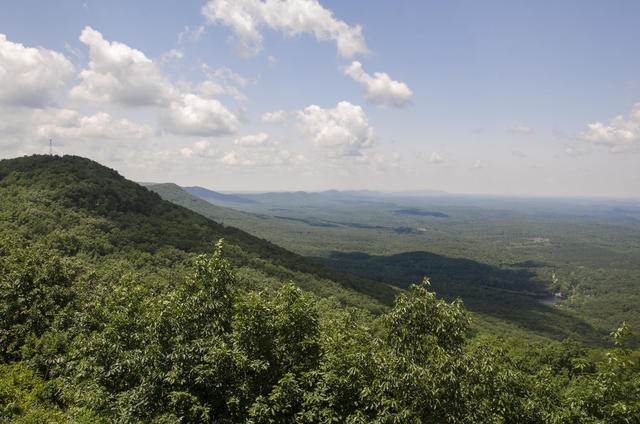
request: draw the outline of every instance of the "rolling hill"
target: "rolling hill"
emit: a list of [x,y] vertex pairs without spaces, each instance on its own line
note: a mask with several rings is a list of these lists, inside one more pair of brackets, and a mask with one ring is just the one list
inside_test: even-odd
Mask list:
[[[165,199],[98,163],[79,157],[34,156],[0,161],[0,422],[110,423],[114,422],[207,423],[430,422],[633,422],[640,412],[638,367],[633,363],[640,355],[623,346],[629,332],[625,324],[613,333],[616,349],[590,350],[573,340],[534,342],[517,337],[478,335],[469,329],[469,316],[462,302],[439,299],[426,281],[404,291],[322,265],[236,228],[225,226]],[[336,255],[334,265],[357,269],[363,274],[397,275],[422,273],[425,262],[440,263],[431,269],[443,278],[457,267],[488,280],[500,277],[492,267],[468,261],[418,253],[379,258],[361,253]],[[199,203],[169,184],[163,188],[194,205],[241,219],[263,219]],[[548,320],[551,316],[519,308],[529,319]],[[552,331],[559,323],[546,321]],[[386,306],[397,293],[392,308]],[[515,333],[526,337],[527,329]]]
[[[527,267],[502,268],[470,259],[452,257],[425,251],[411,251],[388,255],[373,255],[361,252],[335,251],[326,256],[309,255],[314,261],[328,265],[334,269],[355,274],[365,279],[389,284],[403,289],[427,276],[431,278],[432,286],[438,295],[447,300],[462,299],[473,314],[473,327],[478,333],[508,334],[531,339],[562,339],[571,337],[596,347],[606,342],[609,329],[596,327],[580,316],[565,309],[542,303],[534,297],[515,293],[540,293],[541,298],[548,295],[546,283]],[[163,184],[148,187],[163,198],[191,209],[209,218],[226,222],[302,254],[311,245],[339,246],[345,238],[367,245],[374,241],[379,245],[400,243],[413,234],[398,234],[393,226],[370,225],[321,219],[310,216],[300,218],[245,212],[216,205],[188,193],[173,184]],[[287,204],[306,199],[317,205],[325,194],[294,193],[289,196],[283,193],[276,196],[286,200]],[[394,205],[387,205],[392,215],[396,209]],[[444,219],[426,215],[425,219]],[[304,208],[306,203],[298,203],[298,208]],[[287,213],[283,210],[273,213]]]
[[323,296],[335,295],[344,302],[380,312],[391,303],[396,291],[392,287],[332,269],[235,228],[223,225],[183,207],[161,199],[157,194],[121,176],[115,171],[87,159],[71,156],[32,156],[0,161],[0,196],[3,208],[0,214],[1,234],[10,234],[54,248],[64,255],[78,255],[95,258],[119,258],[139,255],[166,256],[165,261],[176,262],[174,256],[183,261],[190,255],[210,251],[215,241],[223,237],[227,244],[226,250],[233,265],[246,271],[248,275],[258,273],[280,281],[295,280],[301,287]]

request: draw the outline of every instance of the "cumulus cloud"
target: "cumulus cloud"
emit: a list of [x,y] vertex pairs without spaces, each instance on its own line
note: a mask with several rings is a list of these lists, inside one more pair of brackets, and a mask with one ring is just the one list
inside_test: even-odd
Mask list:
[[278,150],[274,149],[267,152],[256,153],[245,149],[242,154],[235,151],[231,151],[218,158],[217,162],[223,165],[233,167],[263,167],[286,166],[302,164],[308,162],[303,154],[291,154],[287,149]]
[[212,71],[208,68],[207,64],[202,67],[213,77],[226,82],[232,81],[241,87],[245,87],[249,81],[244,77],[234,72],[228,67],[222,67]]
[[429,157],[428,161],[431,163],[437,164],[445,162],[444,161],[444,160],[440,154],[436,152],[432,152],[430,156]]
[[255,161],[247,159],[243,159],[234,151],[232,151],[225,154],[225,155],[218,159],[218,162],[224,165],[229,166],[250,166],[255,165]]
[[61,53],[40,47],[35,48],[12,42],[7,40],[6,35],[0,33],[0,104],[11,106],[22,106],[38,108],[49,106],[55,103],[54,99],[56,90],[64,86],[73,73],[74,68],[70,61]]
[[636,103],[632,109],[627,120],[621,114],[610,120],[608,125],[598,122],[587,125],[587,130],[578,134],[578,139],[585,141],[608,146],[611,152],[618,153],[629,149],[640,141],[640,103]]
[[80,41],[88,46],[90,57],[89,68],[81,71],[79,75],[82,83],[72,88],[70,93],[72,97],[95,102],[114,103],[127,106],[146,106],[167,104],[171,99],[176,97],[177,93],[174,87],[160,71],[155,64],[140,51],[115,41],[111,42],[104,39],[101,33],[87,26],[81,33]]
[[269,134],[262,132],[258,134],[244,136],[244,137],[237,138],[232,142],[236,145],[247,146],[247,147],[258,146],[262,146],[266,145],[269,138]]
[[160,60],[162,63],[166,63],[174,60],[181,59],[184,57],[184,53],[182,50],[176,49],[174,48],[164,53],[160,56]]
[[[202,97],[224,94],[230,94],[237,98],[243,98],[242,94],[228,87],[222,86],[212,81],[205,81],[197,87],[202,95],[191,93],[181,93],[160,70],[153,61],[146,57],[144,53],[119,42],[105,40],[101,33],[89,27],[85,27],[80,36],[80,41],[89,46],[90,60],[88,68],[78,73],[82,83],[72,88],[70,93],[72,97],[99,103],[107,103],[131,107],[142,106],[150,106],[157,107],[160,127],[172,133],[183,135],[208,136],[224,135],[236,132],[239,126],[239,119],[216,99]],[[243,79],[226,68],[212,73],[243,83]],[[182,53],[177,50],[172,55],[177,58]]]
[[262,114],[261,118],[263,122],[268,123],[279,123],[284,122],[287,116],[287,113],[283,110],[277,110],[279,111],[270,112],[266,112]]
[[324,147],[333,155],[359,155],[361,150],[372,146],[374,142],[374,129],[369,125],[367,117],[361,107],[345,101],[341,101],[334,109],[324,109],[316,105],[311,105],[296,114],[300,122],[299,128],[303,134],[307,134],[316,145]]
[[217,82],[209,80],[207,80],[197,85],[198,92],[207,97],[216,97],[224,95],[228,95],[232,97],[239,102],[247,100],[247,97],[235,87],[230,85],[224,86]]
[[533,128],[530,127],[525,125],[511,125],[508,127],[508,131],[512,133],[525,134],[529,134],[533,133]]
[[219,68],[214,70],[207,64],[202,64],[201,69],[208,79],[197,86],[199,92],[206,96],[216,96],[227,95],[233,97],[237,102],[247,101],[246,95],[239,90],[236,86],[244,87],[248,84],[248,80],[230,69],[226,67]]
[[226,88],[219,84],[213,81],[208,80],[199,84],[197,87],[198,92],[199,92],[205,96],[210,97],[215,97],[220,96],[226,94]]
[[203,136],[214,136],[234,133],[238,130],[240,123],[237,117],[233,114],[216,99],[207,99],[192,93],[183,94],[176,100],[171,102],[168,108],[160,112],[160,123],[163,128],[175,134]]
[[206,158],[211,158],[217,156],[217,151],[212,147],[212,143],[208,140],[200,140],[189,147],[185,147],[180,149],[181,154],[187,158],[191,158],[195,156]]
[[211,24],[221,23],[231,28],[235,35],[239,52],[247,56],[257,54],[262,48],[263,37],[260,31],[263,27],[280,31],[286,36],[294,36],[305,33],[314,35],[317,40],[334,40],[337,44],[338,53],[343,57],[349,57],[368,52],[362,32],[361,26],[351,26],[344,22],[335,18],[332,11],[321,6],[317,0],[233,0],[211,0],[202,8],[202,12]]
[[380,107],[387,107],[389,106],[402,107],[409,105],[412,101],[413,93],[405,83],[393,80],[385,72],[375,72],[373,76],[369,75],[364,71],[361,62],[355,61],[343,68],[344,73],[362,85],[365,91],[365,98],[368,102],[376,105]]
[[90,116],[81,116],[76,110],[60,109],[53,111],[36,115],[36,121],[39,121],[36,132],[37,136],[45,138],[51,137],[66,140],[83,140],[106,139],[122,140],[141,139],[151,136],[153,132],[152,128],[147,125],[141,125],[127,119],[113,119],[108,113],[100,112]]

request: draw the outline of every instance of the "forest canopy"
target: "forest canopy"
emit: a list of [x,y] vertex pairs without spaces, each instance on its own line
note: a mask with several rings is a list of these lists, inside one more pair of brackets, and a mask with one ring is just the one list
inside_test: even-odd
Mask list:
[[470,316],[461,300],[445,301],[434,293],[427,279],[402,291],[333,271],[233,228],[225,227],[169,202],[92,161],[70,157],[34,157],[0,162],[1,217],[0,246],[0,419],[4,422],[120,422],[381,423],[592,422],[633,423],[640,414],[640,388],[639,355],[624,344],[631,331],[624,323],[612,333],[613,349],[588,349],[572,339],[539,343],[519,338],[478,335],[470,330]]

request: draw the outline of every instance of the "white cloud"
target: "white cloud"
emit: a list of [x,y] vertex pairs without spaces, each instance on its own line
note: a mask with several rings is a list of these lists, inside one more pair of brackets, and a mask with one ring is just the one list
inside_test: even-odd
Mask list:
[[428,162],[436,164],[443,163],[444,161],[440,154],[439,154],[436,152],[432,152],[430,156],[429,157]]
[[327,148],[332,155],[359,155],[361,149],[371,147],[374,142],[374,130],[369,125],[367,117],[360,106],[354,105],[346,101],[341,101],[334,109],[323,109],[316,105],[307,106],[303,111],[298,111],[297,115],[300,122],[299,128],[305,134],[309,135],[315,144]]
[[[245,87],[249,81],[244,77],[234,72],[228,67],[221,67],[209,73],[216,78],[225,82],[232,81],[241,87]],[[206,64],[204,69],[207,69]]]
[[205,136],[214,136],[234,133],[239,129],[239,119],[216,99],[207,99],[197,95],[189,93],[181,95],[179,99],[171,102],[168,109],[161,111],[160,116],[160,125],[167,130],[175,134]]
[[269,138],[269,134],[263,132],[253,135],[249,135],[235,139],[233,142],[235,145],[248,146],[248,147],[253,146],[262,146],[266,145]]
[[195,42],[199,41],[205,31],[205,27],[203,25],[193,28],[187,25],[183,29],[178,35],[178,43],[182,43],[183,41],[187,40]]
[[533,133],[533,128],[530,127],[525,125],[511,125],[508,127],[508,131],[514,133],[525,134],[529,134]]
[[304,155],[300,154],[295,154],[297,155],[292,154],[286,150],[281,150],[276,161],[277,163],[278,159],[282,164],[299,164],[308,162]]
[[180,151],[182,155],[188,158],[191,158],[195,156],[206,158],[211,158],[217,156],[217,151],[212,147],[212,143],[208,140],[201,140],[193,144],[191,147],[180,148]]
[[141,52],[117,41],[110,42],[104,39],[101,33],[89,27],[85,27],[79,39],[83,43],[89,46],[90,59],[89,68],[81,71],[79,75],[82,81],[79,85],[73,87],[70,93],[72,97],[95,102],[113,103],[128,106],[140,106],[165,105],[179,94],[175,88],[159,70],[156,65]]
[[201,83],[196,87],[198,91],[205,96],[210,97],[215,97],[220,96],[226,94],[226,89],[221,85],[213,81],[208,80]]
[[[89,46],[91,60],[88,68],[81,71],[79,75],[82,82],[71,90],[71,96],[94,102],[101,102],[127,106],[153,106],[158,108],[158,117],[160,126],[171,133],[182,135],[211,136],[235,133],[239,126],[239,119],[216,99],[205,98],[197,94],[180,92],[159,69],[153,61],[149,59],[140,51],[115,41],[111,42],[104,39],[101,33],[89,27],[85,27],[80,37],[80,41]],[[236,98],[245,98],[233,87],[216,86],[214,82],[204,82],[197,87],[205,95],[231,94]],[[213,73],[242,83],[244,79],[225,68]],[[182,53],[177,50],[171,54],[177,58]]]
[[54,99],[56,90],[64,86],[67,81],[73,74],[74,68],[70,61],[61,53],[40,47],[35,48],[12,42],[7,40],[5,34],[0,34],[0,103],[11,106],[44,107],[55,103]]
[[263,122],[270,123],[279,123],[284,122],[287,116],[287,113],[283,110],[277,110],[279,111],[270,112],[266,112],[262,114],[261,118]]
[[184,55],[183,51],[174,48],[164,53],[160,56],[160,61],[163,63],[178,59],[183,59]]
[[480,160],[476,160],[472,166],[471,168],[474,169],[480,169],[484,167],[484,166]]
[[154,131],[147,125],[141,125],[126,119],[113,119],[108,113],[100,112],[90,116],[81,116],[77,111],[66,109],[59,109],[36,115],[35,119],[39,122],[36,132],[37,136],[45,138],[51,137],[66,140],[84,140],[107,139],[122,140],[141,139],[150,137]]
[[369,75],[364,71],[361,62],[355,61],[343,68],[344,73],[349,76],[364,87],[365,93],[365,99],[370,103],[375,104],[380,107],[387,107],[389,106],[402,107],[406,106],[412,102],[413,93],[405,83],[393,80],[385,72],[375,72],[373,76]]
[[301,154],[291,154],[287,149],[279,150],[272,149],[271,151],[257,153],[254,151],[246,150],[241,154],[236,151],[231,151],[216,160],[222,164],[227,166],[258,167],[264,167],[287,166],[303,164],[309,161]]
[[248,84],[248,80],[230,69],[226,67],[219,68],[214,70],[207,64],[202,64],[201,68],[203,72],[209,79],[198,85],[198,91],[207,96],[216,96],[227,95],[233,97],[237,102],[247,101],[247,96],[238,89],[234,84],[244,88]]
[[247,159],[241,159],[235,151],[232,151],[227,153],[218,160],[218,162],[224,165],[231,166],[250,166],[255,165],[255,161]]
[[197,85],[198,92],[207,97],[216,97],[224,95],[229,95],[235,100],[239,102],[246,101],[247,97],[235,87],[230,85],[224,86],[214,81],[207,80]]
[[640,141],[640,103],[636,103],[630,113],[627,121],[623,116],[619,115],[610,120],[609,126],[599,122],[593,123],[587,125],[587,130],[578,134],[578,139],[589,142],[609,146],[611,151],[615,153],[627,150]]
[[202,8],[202,12],[211,24],[221,23],[231,28],[237,38],[239,52],[246,56],[256,54],[262,49],[263,36],[259,30],[263,27],[282,31],[285,36],[294,36],[305,33],[314,35],[317,40],[334,40],[337,44],[338,53],[343,57],[349,57],[368,52],[362,32],[361,26],[350,26],[346,23],[333,17],[333,12],[321,6],[317,0],[237,0],[233,1],[225,0],[211,0]]

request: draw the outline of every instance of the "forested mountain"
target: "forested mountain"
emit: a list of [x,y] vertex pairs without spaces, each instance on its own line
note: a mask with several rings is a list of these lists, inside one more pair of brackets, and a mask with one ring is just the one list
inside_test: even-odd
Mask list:
[[[468,315],[461,301],[438,300],[427,281],[403,291],[326,267],[235,228],[228,227],[161,199],[158,195],[89,160],[77,157],[34,156],[0,161],[0,421],[5,422],[82,422],[349,423],[452,423],[637,422],[640,415],[640,373],[635,362],[639,354],[624,347],[629,331],[625,324],[612,333],[615,348],[606,351],[589,350],[573,340],[537,344],[518,339],[471,335]],[[385,306],[399,293],[392,307]]]
[[[329,255],[314,254],[314,260],[365,278],[394,285],[403,289],[427,276],[432,278],[432,286],[440,297],[450,301],[461,298],[473,316],[473,331],[485,334],[514,335],[532,340],[548,338],[559,340],[571,337],[592,347],[608,346],[610,328],[623,320],[615,321],[610,325],[595,325],[592,320],[564,308],[551,306],[540,301],[559,291],[559,287],[552,287],[539,277],[527,263],[514,267],[506,268],[469,259],[452,257],[427,251],[411,251],[382,255],[350,251],[350,247],[355,245],[388,248],[406,243],[406,248],[413,248],[418,244],[410,238],[424,237],[427,241],[427,249],[436,248],[437,242],[427,235],[395,232],[394,229],[416,227],[397,227],[406,223],[370,222],[365,211],[356,216],[346,216],[341,220],[315,217],[329,211],[334,201],[348,197],[349,193],[300,193],[278,194],[279,198],[284,200],[283,208],[276,208],[274,203],[262,208],[263,213],[245,212],[220,206],[190,194],[174,184],[159,184],[148,187],[165,199],[188,208],[204,216],[236,226],[253,234],[302,253],[315,245],[330,246],[339,250],[342,242],[345,251],[330,251]],[[316,205],[308,215],[296,215],[297,210],[283,209],[287,204],[296,203],[291,199],[302,196]],[[392,216],[399,210],[397,205],[391,203],[384,206]],[[381,203],[366,203],[366,208],[377,211],[382,208]],[[418,218],[437,220],[442,217],[429,214]],[[331,199],[329,204],[319,201],[325,195]],[[300,210],[309,206],[305,202],[297,205]],[[628,311],[623,315],[633,318]],[[614,311],[612,304],[609,313]]]
[[228,195],[220,193],[201,187],[195,186],[182,188],[187,192],[196,196],[206,199],[210,201],[215,201],[231,203],[255,203],[255,201],[238,195]]
[[396,291],[392,288],[330,269],[235,228],[222,225],[184,208],[165,201],[149,190],[123,178],[113,171],[87,159],[76,157],[33,156],[0,162],[0,172],[3,208],[1,217],[3,233],[9,233],[30,239],[37,235],[37,240],[63,254],[76,254],[117,258],[135,253],[139,255],[166,256],[169,263],[184,261],[188,254],[211,251],[214,242],[223,237],[227,242],[228,258],[234,266],[254,270],[279,279],[300,279],[302,286],[319,294],[330,293],[347,302],[353,302],[368,309],[378,311],[383,309],[382,304],[371,300],[371,296],[389,305]]

